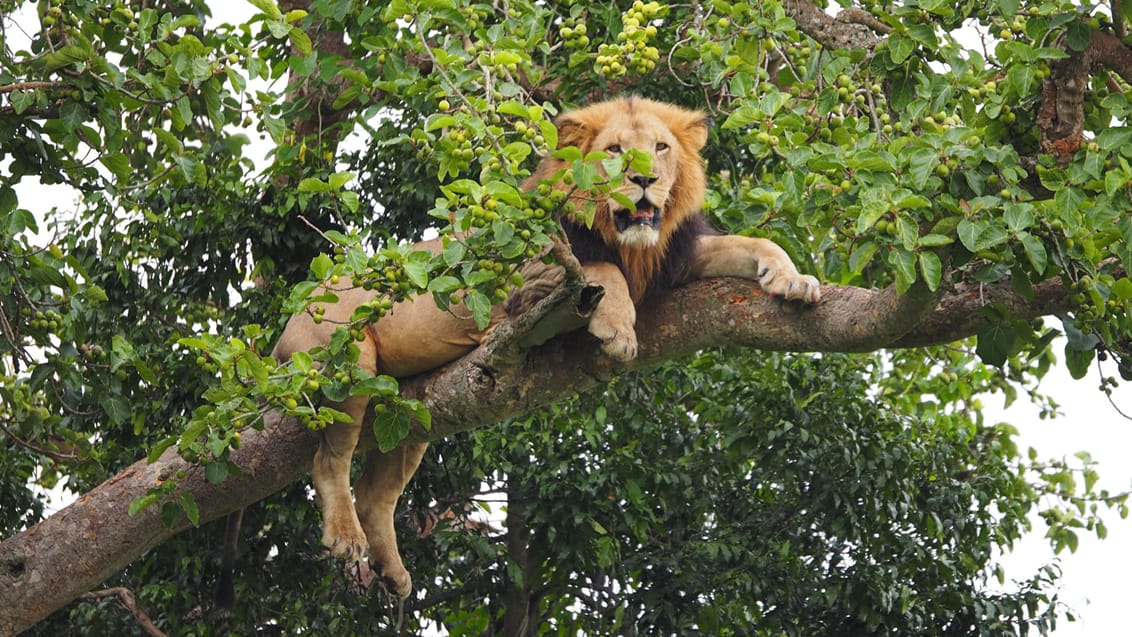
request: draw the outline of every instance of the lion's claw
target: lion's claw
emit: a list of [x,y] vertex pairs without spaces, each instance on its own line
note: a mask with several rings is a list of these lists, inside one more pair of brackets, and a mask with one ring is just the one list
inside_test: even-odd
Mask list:
[[636,358],[638,350],[638,345],[632,322],[622,321],[616,324],[602,317],[595,315],[589,322],[589,332],[602,342],[601,349],[609,357],[620,362],[627,362]]
[[808,304],[814,304],[820,301],[821,295],[819,282],[814,276],[798,274],[791,266],[788,270],[783,265],[771,265],[760,268],[759,279],[760,286],[770,294],[790,300],[798,300]]
[[324,547],[326,547],[332,557],[351,563],[358,562],[364,560],[368,553],[368,544],[365,536],[360,527],[354,532],[336,532],[328,525],[324,533],[322,541]]

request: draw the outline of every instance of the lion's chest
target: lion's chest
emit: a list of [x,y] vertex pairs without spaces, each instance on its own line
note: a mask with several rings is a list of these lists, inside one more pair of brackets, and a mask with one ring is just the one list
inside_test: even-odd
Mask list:
[[690,279],[693,251],[698,235],[714,232],[702,216],[697,214],[684,221],[675,228],[663,234],[657,244],[648,248],[625,246],[610,246],[596,231],[568,220],[562,224],[574,254],[581,263],[606,262],[616,264],[626,279],[632,300],[636,304],[654,292],[681,286]]

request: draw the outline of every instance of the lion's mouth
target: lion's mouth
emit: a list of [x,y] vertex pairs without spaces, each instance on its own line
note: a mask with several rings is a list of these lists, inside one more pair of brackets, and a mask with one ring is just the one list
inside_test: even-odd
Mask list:
[[646,226],[656,230],[660,224],[661,210],[650,202],[645,197],[638,201],[635,210],[622,209],[614,213],[614,221],[618,232],[624,232],[632,226]]

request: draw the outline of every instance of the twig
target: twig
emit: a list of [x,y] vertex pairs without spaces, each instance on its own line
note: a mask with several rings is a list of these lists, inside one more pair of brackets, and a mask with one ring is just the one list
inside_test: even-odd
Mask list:
[[144,631],[152,637],[169,637],[166,633],[157,628],[145,611],[137,606],[135,595],[130,589],[123,587],[115,587],[88,593],[79,598],[88,601],[95,601],[109,597],[115,597],[120,604],[133,615]]
[[78,459],[78,456],[74,454],[66,454],[52,451],[31,443],[14,434],[6,425],[0,422],[0,428],[15,444],[28,450],[48,457],[58,463],[63,463]]
[[24,82],[20,82],[4,85],[0,85],[0,94],[8,93],[18,91],[45,90],[68,86],[70,85],[61,82],[49,81],[28,81]]

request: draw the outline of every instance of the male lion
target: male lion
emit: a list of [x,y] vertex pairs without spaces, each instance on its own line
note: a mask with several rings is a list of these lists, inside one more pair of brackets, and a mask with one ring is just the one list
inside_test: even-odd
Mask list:
[[[821,295],[816,278],[799,274],[785,252],[770,240],[717,234],[699,211],[705,194],[705,173],[700,151],[708,137],[704,114],[642,98],[628,97],[603,102],[561,115],[556,122],[560,146],[575,146],[584,153],[599,151],[615,157],[633,149],[652,157],[651,175],[626,169],[624,182],[616,191],[637,205],[631,210],[612,198],[600,202],[591,228],[567,218],[562,226],[589,284],[602,286],[605,292],[588,321],[588,331],[600,341],[603,353],[621,362],[633,359],[638,352],[635,332],[636,304],[655,291],[669,289],[697,278],[735,276],[757,280],[763,289],[776,296],[815,304]],[[369,452],[362,475],[355,485],[356,505],[350,500],[350,467],[368,402],[359,395],[334,406],[349,414],[353,422],[329,426],[322,433],[311,473],[323,516],[322,542],[335,556],[356,562],[366,556],[391,592],[407,597],[412,581],[399,556],[394,529],[394,512],[399,495],[418,466],[427,444],[406,444],[388,453]],[[370,373],[406,377],[436,368],[475,348],[487,334],[462,313],[441,311],[431,298],[423,296],[397,303],[385,317],[366,328],[358,363]],[[373,293],[350,285],[334,287],[339,302],[325,306],[324,320],[317,324],[309,313],[298,313],[291,318],[274,352],[279,361],[328,342],[337,325],[348,320],[356,307],[372,298]],[[526,185],[531,188],[567,166],[562,160],[546,157]],[[422,243],[423,248],[439,250],[439,241]],[[586,193],[576,193],[579,207]]]

